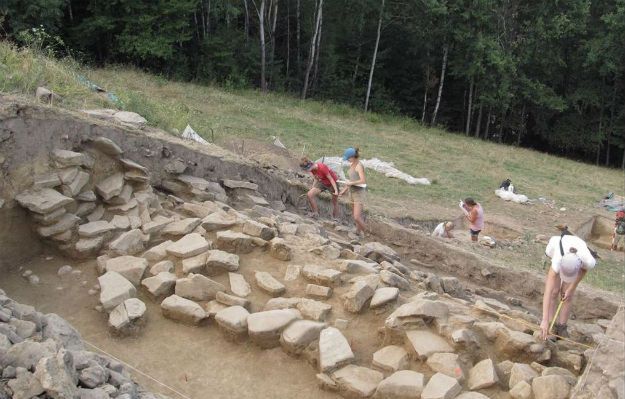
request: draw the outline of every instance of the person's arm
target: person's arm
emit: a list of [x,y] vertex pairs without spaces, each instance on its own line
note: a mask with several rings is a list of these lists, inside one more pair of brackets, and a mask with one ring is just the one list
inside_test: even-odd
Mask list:
[[366,184],[366,180],[364,170],[362,164],[359,164],[356,168],[356,172],[357,172],[359,176],[359,180],[355,181],[349,181],[348,180],[347,185],[353,185]]
[[447,234],[448,238],[454,238],[454,236],[451,231],[447,231]]
[[582,268],[579,272],[577,277],[575,281],[566,289],[562,298],[563,301],[567,301],[572,295],[575,291],[578,285],[585,276],[587,272],[587,269]]
[[335,181],[330,173],[329,172],[326,176],[330,182],[334,190],[334,194],[332,195],[339,195],[338,188]]
[[477,218],[477,209],[474,207],[469,213],[467,216],[467,218],[472,224]]
[[543,297],[542,315],[542,320],[540,326],[542,339],[546,341],[549,331],[549,313],[552,306],[551,302],[552,300],[552,292],[555,286],[557,276],[553,269],[550,267],[546,279],[544,292]]

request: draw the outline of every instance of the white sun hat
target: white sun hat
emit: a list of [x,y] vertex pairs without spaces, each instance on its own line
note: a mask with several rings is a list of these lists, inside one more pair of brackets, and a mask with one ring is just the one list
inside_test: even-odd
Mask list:
[[567,253],[561,258],[560,265],[560,277],[563,282],[570,283],[574,282],[578,275],[579,271],[581,268],[582,262],[578,255],[571,253]]

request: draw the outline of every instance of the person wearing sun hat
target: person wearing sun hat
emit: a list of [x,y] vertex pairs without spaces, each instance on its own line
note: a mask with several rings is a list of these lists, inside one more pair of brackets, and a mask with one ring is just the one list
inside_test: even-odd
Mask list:
[[543,300],[543,317],[540,325],[542,338],[547,339],[550,333],[549,328],[552,320],[555,316],[559,300],[563,302],[562,307],[555,324],[553,333],[564,337],[568,336],[567,323],[570,314],[572,302],[576,288],[589,270],[595,267],[596,261],[584,240],[575,235],[563,235],[551,237],[545,251],[546,255],[552,260],[546,279]]
[[345,150],[343,156],[343,160],[349,162],[350,166],[348,172],[348,181],[345,182],[345,187],[341,190],[340,195],[344,195],[349,189],[349,195],[353,210],[353,218],[356,225],[357,234],[364,238],[366,226],[363,217],[363,211],[366,200],[366,179],[363,165],[359,160],[359,149],[351,147]]
[[313,176],[313,184],[307,195],[308,200],[312,210],[312,216],[317,218],[319,211],[316,201],[316,198],[321,192],[326,191],[332,195],[333,213],[333,217],[337,218],[339,214],[338,202],[339,188],[337,180],[339,179],[334,171],[322,162],[313,162],[304,157],[300,160],[300,169],[310,172]]

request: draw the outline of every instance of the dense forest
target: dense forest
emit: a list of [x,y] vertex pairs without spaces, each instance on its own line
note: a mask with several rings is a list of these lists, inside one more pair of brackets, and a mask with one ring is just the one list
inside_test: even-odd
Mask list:
[[527,147],[613,167],[625,167],[625,0],[209,0],[0,0],[0,32],[18,43],[53,48],[57,56],[70,55],[92,65],[130,64],[171,78],[215,83],[231,88],[256,87],[263,91],[287,92],[295,96],[346,103],[377,112],[407,115],[429,125],[437,125],[478,138]]

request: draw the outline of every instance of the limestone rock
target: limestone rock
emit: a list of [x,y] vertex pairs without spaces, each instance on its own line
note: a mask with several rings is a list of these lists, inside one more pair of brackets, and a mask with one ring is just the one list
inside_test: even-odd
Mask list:
[[302,274],[305,278],[313,283],[321,285],[330,286],[338,285],[340,282],[341,272],[333,269],[324,268],[316,265],[306,265],[302,270]]
[[200,301],[205,301],[213,299],[218,291],[225,291],[225,287],[219,283],[199,274],[194,274],[190,273],[187,277],[176,280],[175,293],[176,295],[184,298]]
[[49,339],[42,343],[29,340],[17,342],[8,349],[0,360],[0,367],[14,367],[28,369],[32,369],[42,358],[56,354],[57,346],[53,340]]
[[376,391],[375,398],[384,399],[420,399],[424,386],[424,375],[420,373],[410,370],[400,370],[383,380],[378,386]]
[[151,248],[146,251],[143,255],[144,258],[150,261],[154,262],[158,262],[167,256],[167,248],[174,243],[170,240],[168,240]]
[[377,273],[377,263],[360,260],[351,260],[351,259],[343,262],[340,268],[342,272],[353,274],[366,274]]
[[144,250],[144,243],[149,240],[149,236],[144,235],[140,229],[134,229],[127,232],[123,233],[109,244],[109,248],[115,253],[119,255],[134,255]]
[[524,382],[530,383],[538,374],[532,367],[527,364],[521,363],[514,363],[511,369],[509,383],[509,387],[512,388],[521,381],[526,381]]
[[238,270],[239,266],[239,256],[231,253],[219,250],[209,250],[206,262],[206,267],[212,269],[216,268],[225,270],[231,272]]
[[151,234],[156,233],[162,230],[166,226],[171,223],[172,223],[173,219],[164,217],[158,214],[152,221],[149,216],[149,212],[148,211],[144,221],[142,217],[143,224],[142,222],[141,230],[146,234]]
[[431,377],[421,394],[421,399],[453,399],[460,393],[462,389],[457,380],[442,373],[437,373]]
[[57,167],[81,166],[84,161],[84,155],[81,153],[68,150],[58,149],[54,149],[51,154],[51,158],[54,162]]
[[418,358],[425,358],[430,356],[435,353],[444,352],[453,352],[453,348],[441,337],[429,331],[423,330],[412,330],[406,332],[406,337],[409,345],[414,351]]
[[548,376],[542,376],[534,378],[531,383],[534,396],[535,399],[565,399],[569,397],[570,387],[565,377],[560,375],[550,375]]
[[215,245],[217,248],[227,252],[244,254],[252,252],[254,245],[254,241],[252,237],[246,234],[245,234],[228,230],[226,231],[221,231],[217,232],[216,237]]
[[326,323],[317,322],[309,320],[296,320],[287,327],[282,333],[280,342],[285,351],[288,353],[296,355],[301,353],[313,342],[319,339],[320,331],[326,327]]
[[499,381],[497,373],[494,365],[492,359],[484,359],[476,364],[469,372],[468,387],[471,390],[476,390],[490,387],[494,385]]
[[111,271],[107,271],[106,273],[98,278],[98,283],[101,287],[100,296],[100,301],[104,309],[109,312],[125,300],[136,296],[136,289],[133,284],[117,272]]
[[201,226],[207,231],[213,231],[227,229],[237,224],[237,219],[236,217],[221,210],[218,210],[204,217],[201,222]]
[[434,301],[426,299],[415,299],[401,306],[388,316],[384,324],[389,328],[398,328],[404,326],[409,326],[415,324],[419,325],[423,321],[428,323],[435,319],[446,320],[449,312],[449,307],[444,303],[440,301]]
[[528,382],[524,381],[519,381],[515,386],[510,389],[509,394],[513,399],[531,399],[533,395],[532,388]]
[[254,191],[258,191],[258,185],[254,183],[244,181],[240,181],[228,179],[224,179],[223,181],[223,185],[228,188],[233,189],[246,189]]
[[140,300],[136,298],[131,298],[126,300],[113,309],[113,310],[109,315],[109,327],[115,332],[121,334],[127,334],[136,331],[145,321],[144,317],[146,310],[145,304]]
[[[29,399],[37,397],[45,391],[38,379],[33,374],[26,370],[22,370],[14,379],[10,379],[7,383],[7,385],[11,390],[13,394],[10,397],[14,399]],[[9,398],[8,394],[7,396],[3,396],[3,398]],[[1,395],[4,390],[0,390]]]
[[297,308],[301,313],[303,317],[309,319],[322,322],[326,319],[332,308],[332,306],[323,302],[305,298],[302,298],[300,302],[297,304]]
[[60,349],[58,353],[54,356],[42,358],[37,365],[34,374],[37,378],[48,396],[60,399],[73,399],[77,392],[77,376],[74,368],[72,355],[66,349]]
[[33,213],[32,216],[37,223],[41,225],[48,226],[54,224],[59,221],[60,218],[67,212],[65,208],[59,208],[49,213],[43,214],[39,214]]
[[42,226],[37,228],[37,232],[43,237],[49,237],[57,235],[67,231],[71,229],[75,226],[80,222],[80,218],[70,213],[65,213],[55,224],[48,226]]
[[44,339],[53,339],[59,346],[63,346],[67,349],[72,350],[83,350],[84,346],[80,335],[77,330],[72,327],[67,321],[56,314],[52,313],[44,315],[42,334]]
[[161,234],[166,235],[170,235],[177,236],[189,234],[201,223],[201,219],[197,218],[187,218],[167,224],[161,231]]
[[161,307],[163,315],[168,318],[190,324],[198,324],[207,317],[206,313],[199,304],[190,300],[181,297],[177,295],[171,295],[161,302]]
[[275,230],[259,222],[249,219],[251,220],[246,220],[243,226],[242,232],[245,234],[256,237],[259,237],[267,241],[272,240],[276,234]]
[[251,305],[251,303],[249,300],[232,295],[230,295],[222,291],[218,291],[215,296],[215,299],[219,302],[227,306],[240,306],[249,309]]
[[240,297],[247,297],[251,292],[251,288],[245,279],[243,275],[235,273],[229,273],[230,290],[234,294]]
[[259,312],[250,314],[247,319],[248,327],[248,333],[252,342],[263,348],[271,348],[279,345],[279,341],[282,331],[292,322],[296,320],[301,319],[301,315],[299,311],[294,309],[281,309]]
[[122,256],[110,259],[106,263],[106,271],[112,271],[120,274],[134,285],[139,286],[149,262],[145,259],[132,256]]
[[276,237],[271,240],[269,250],[270,255],[276,259],[284,261],[288,261],[292,259],[292,250],[290,246],[286,242],[284,239]]
[[394,250],[387,246],[378,242],[369,242],[360,247],[360,254],[365,257],[373,260],[379,262],[386,260],[391,262],[399,260],[399,256]]
[[345,309],[346,310],[353,313],[357,313],[361,311],[365,304],[374,294],[374,289],[364,281],[359,281],[354,283],[350,289],[346,293],[341,296],[342,302]]
[[112,157],[117,158],[123,154],[123,150],[113,141],[105,137],[99,137],[93,140],[93,144],[94,148],[103,153]]
[[287,298],[280,297],[274,298],[269,299],[263,308],[264,311],[270,310],[283,309],[292,309],[297,308],[297,305],[301,302],[302,298],[297,297],[291,298]]
[[117,173],[110,176],[100,182],[96,186],[96,191],[105,201],[109,201],[114,197],[120,195],[124,186],[124,173]]
[[176,284],[177,278],[175,274],[168,272],[161,272],[154,276],[146,278],[142,280],[141,285],[145,287],[148,292],[155,297],[168,296],[174,293],[174,288]]
[[375,291],[370,303],[370,308],[375,308],[383,306],[387,304],[396,300],[399,294],[399,288],[393,287],[383,287],[375,290]]
[[87,184],[89,182],[90,176],[89,174],[82,171],[79,171],[74,179],[70,182],[61,186],[61,190],[63,194],[69,197],[74,197],[78,195]]
[[48,214],[56,210],[74,202],[74,200],[61,194],[57,191],[49,188],[45,188],[40,190],[32,190],[23,192],[15,196],[15,200],[23,207],[27,208],[32,212],[40,214]]
[[399,288],[403,290],[408,290],[410,287],[408,280],[398,275],[387,270],[380,270],[380,277],[382,281],[390,286]]
[[208,257],[208,253],[206,252],[182,260],[182,270],[184,274],[195,273],[195,274],[202,273],[206,272],[206,262]]
[[326,299],[332,296],[332,288],[324,286],[312,284],[308,284],[306,288],[306,295],[317,298]]
[[363,367],[352,365],[348,365],[333,373],[332,376],[339,386],[340,390],[345,391],[344,395],[348,397],[369,397],[373,395],[378,385],[383,379],[383,374],[378,371]]
[[238,306],[231,306],[219,311],[215,315],[215,320],[220,327],[229,337],[238,338],[245,335],[248,329],[247,320],[249,316],[249,312],[244,307]]
[[289,264],[285,272],[284,281],[288,282],[297,280],[299,278],[301,271],[301,266],[297,265]]
[[437,352],[429,356],[427,360],[427,364],[433,371],[447,375],[460,381],[464,380],[465,377],[463,369],[459,361],[459,357],[456,353]]
[[[173,262],[168,260],[166,260],[158,262],[151,267],[149,272],[152,276],[156,276],[160,273],[165,272],[172,273],[174,270],[174,266]],[[144,253],[144,257],[145,259],[145,255]]]
[[455,398],[458,399],[489,399],[489,397],[480,393],[476,392],[464,392]]
[[373,354],[373,366],[380,368],[381,370],[394,372],[400,370],[408,368],[409,362],[409,355],[403,347],[395,345],[391,345],[382,348]]
[[255,274],[256,285],[264,291],[270,295],[275,297],[279,296],[286,291],[286,287],[267,272],[258,272],[258,270]]
[[168,246],[166,252],[178,258],[186,258],[194,256],[207,251],[210,246],[208,242],[200,234],[192,233],[184,236],[184,237]]
[[353,361],[355,357],[347,340],[339,330],[333,327],[329,327],[321,330],[319,341],[319,367],[322,372],[329,372],[335,369]]

